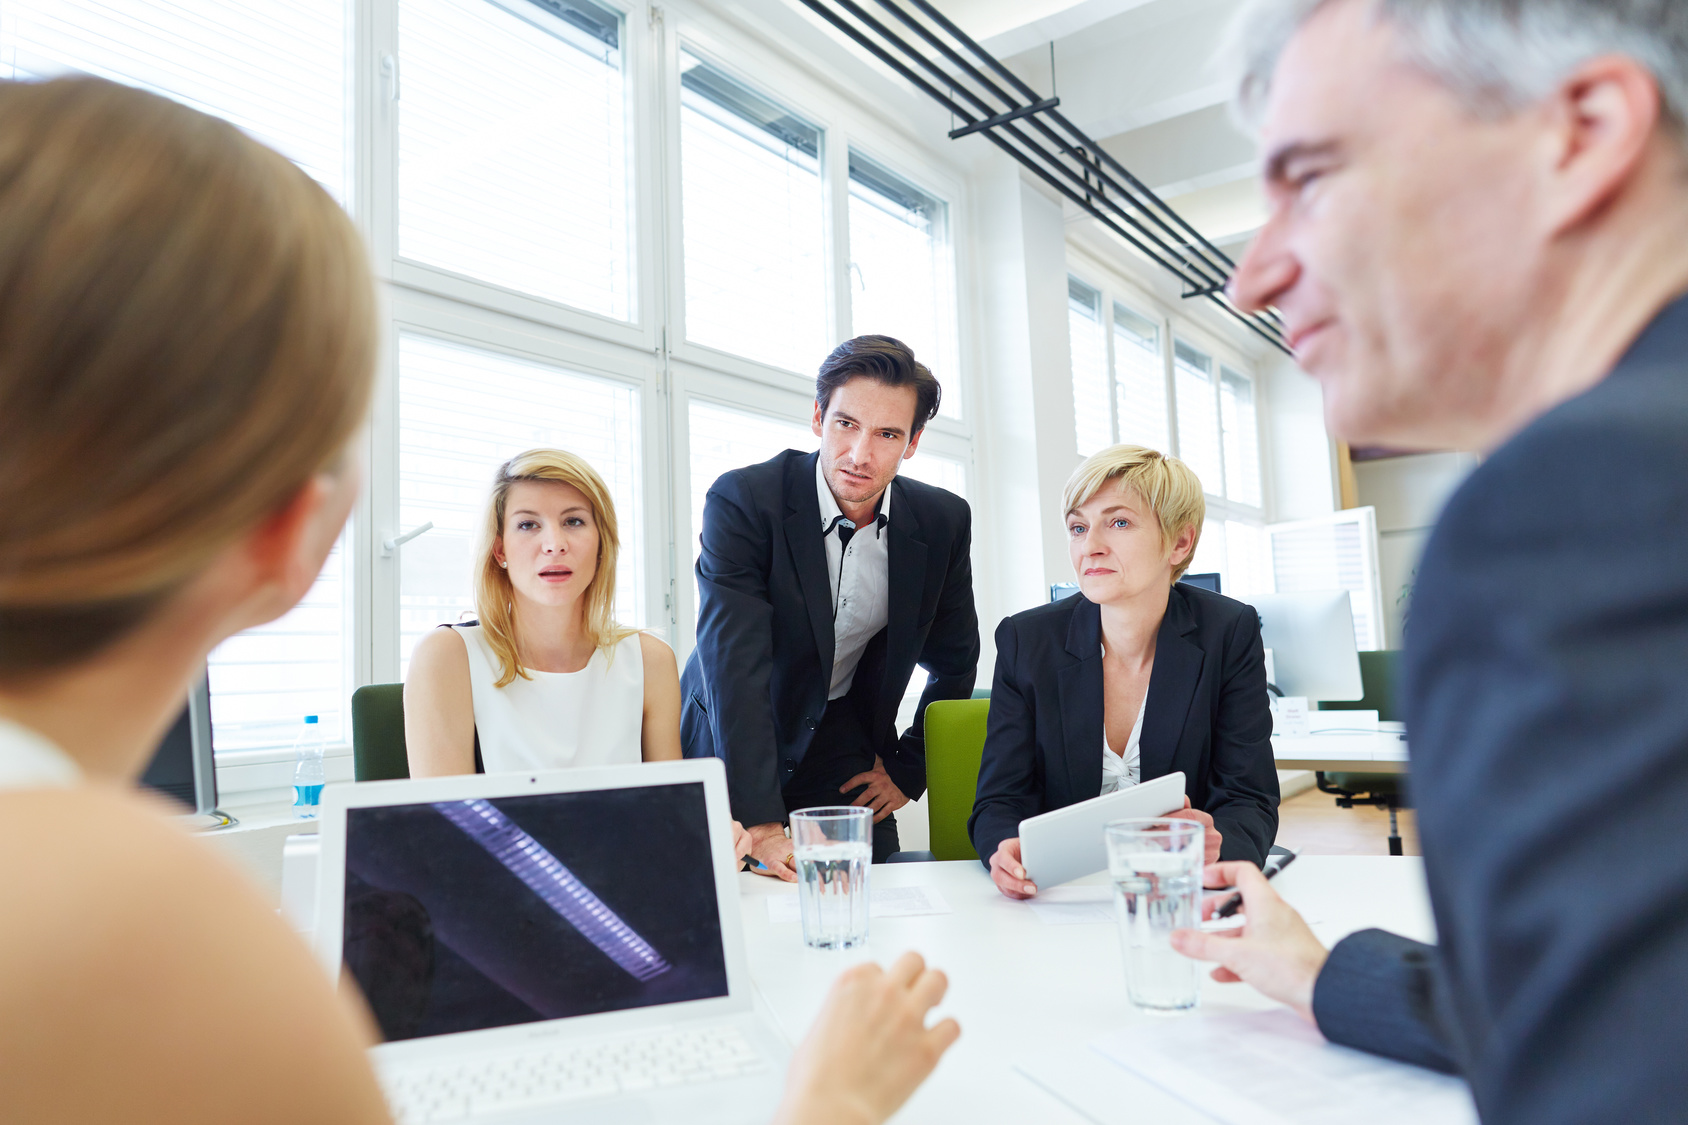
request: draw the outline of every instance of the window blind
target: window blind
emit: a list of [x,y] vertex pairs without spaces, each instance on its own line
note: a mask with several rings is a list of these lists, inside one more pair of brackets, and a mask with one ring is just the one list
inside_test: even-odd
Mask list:
[[1170,452],[1164,355],[1161,349],[1159,324],[1116,302],[1113,307],[1114,369],[1120,440],[1164,452]]
[[1213,358],[1182,340],[1174,340],[1174,376],[1180,458],[1198,475],[1206,492],[1223,498],[1225,485],[1221,459],[1218,410],[1213,379]]
[[1077,278],[1068,276],[1068,313],[1075,426],[1078,454],[1086,457],[1112,444],[1113,437],[1106,338],[1103,334],[1101,292]]
[[1362,651],[1386,648],[1374,509],[1368,507],[1343,510],[1321,518],[1267,526],[1274,589],[1277,594],[1345,590],[1350,592],[1357,647]]
[[849,240],[851,259],[852,333],[889,335],[905,342],[942,383],[941,413],[954,417],[960,414],[960,385],[956,377],[953,278],[948,262],[947,206],[882,166],[852,149],[849,155]]
[[621,543],[614,612],[620,623],[645,626],[644,581],[646,555],[641,482],[639,397],[634,387],[537,362],[403,332],[399,339],[399,523],[406,530],[432,520],[436,527],[400,548],[400,659],[405,672],[416,641],[432,627],[473,614],[471,575],[474,550],[495,470],[512,455],[536,447],[560,448],[582,456],[603,478],[615,504]]
[[619,320],[634,316],[625,89],[619,15],[585,0],[400,0],[399,9],[400,72],[398,237],[401,256]]
[[813,372],[828,351],[823,198],[820,170],[821,130],[691,55],[681,54],[682,208],[686,335],[691,341],[795,372]]
[[0,8],[0,77],[24,79],[83,73],[147,89],[227,120],[299,164],[343,203],[349,196],[348,0],[7,0]]
[[1227,498],[1256,508],[1262,505],[1262,495],[1257,421],[1253,379],[1227,366],[1220,367],[1220,409]]

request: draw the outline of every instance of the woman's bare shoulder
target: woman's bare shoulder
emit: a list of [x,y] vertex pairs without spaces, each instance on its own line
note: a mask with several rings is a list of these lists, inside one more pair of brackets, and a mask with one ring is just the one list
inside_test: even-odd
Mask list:
[[411,659],[412,676],[420,668],[436,673],[461,670],[464,675],[468,674],[469,665],[468,661],[467,642],[455,628],[432,628],[417,640]]
[[245,877],[199,840],[178,829],[146,800],[115,788],[89,786],[81,789],[0,793],[0,897],[9,916],[26,924],[0,927],[0,1096],[19,1119],[37,1121],[123,1120],[130,1122],[273,1121],[374,1122],[386,1114],[363,1054],[368,1038],[366,1016],[335,995],[328,977]]

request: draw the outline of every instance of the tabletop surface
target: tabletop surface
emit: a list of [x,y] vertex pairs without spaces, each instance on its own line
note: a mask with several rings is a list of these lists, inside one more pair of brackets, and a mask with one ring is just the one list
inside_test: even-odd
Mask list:
[[[1012,1069],[1032,1051],[1085,1052],[1092,1038],[1135,1020],[1179,1018],[1136,1014],[1127,1001],[1116,929],[1110,922],[1051,926],[1025,904],[1004,899],[977,861],[875,865],[871,876],[877,885],[930,888],[942,895],[952,913],[872,920],[865,949],[823,952],[803,946],[799,923],[770,921],[768,897],[797,894],[794,886],[752,874],[739,874],[748,959],[759,996],[791,1041],[800,1041],[838,971],[864,959],[886,964],[910,948],[949,975],[950,992],[939,1012],[959,1019],[963,1034],[934,1074],[894,1120],[901,1122],[1035,1122],[1041,1125],[1077,1125],[1088,1120]],[[1304,856],[1274,884],[1328,944],[1353,931],[1377,925],[1425,941],[1434,937],[1420,861],[1414,857]],[[1208,1122],[1205,1117],[1127,1072],[1119,1071],[1120,1090],[1145,1120],[1161,1125]],[[1203,981],[1203,1010],[1251,1010],[1276,1006],[1243,985]],[[1099,875],[1080,883],[1103,883]]]

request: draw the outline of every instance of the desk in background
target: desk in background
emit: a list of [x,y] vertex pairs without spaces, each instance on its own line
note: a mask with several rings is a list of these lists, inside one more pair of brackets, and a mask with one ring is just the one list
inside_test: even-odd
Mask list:
[[1281,770],[1298,769],[1332,772],[1381,773],[1408,773],[1408,745],[1403,735],[1382,732],[1357,734],[1316,734],[1298,737],[1273,735],[1272,742],[1277,768]]

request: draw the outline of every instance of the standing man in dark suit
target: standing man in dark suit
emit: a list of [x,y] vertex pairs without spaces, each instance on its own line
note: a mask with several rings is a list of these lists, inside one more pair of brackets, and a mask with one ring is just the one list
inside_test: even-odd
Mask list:
[[1480,448],[1486,459],[1448,503],[1421,561],[1403,663],[1412,777],[1439,944],[1430,947],[1373,929],[1326,949],[1250,866],[1223,863],[1209,875],[1237,880],[1249,922],[1238,939],[1181,932],[1181,948],[1301,1011],[1331,1040],[1466,1075],[1487,1123],[1680,1122],[1688,1109],[1688,667],[1688,5],[1669,0],[1256,0],[1237,36],[1246,53],[1243,101],[1261,103],[1269,219],[1239,266],[1230,291],[1241,308],[1278,307],[1301,365],[1321,382],[1330,431],[1351,440],[1405,448]]
[[[947,491],[896,476],[939,407],[940,385],[903,343],[885,336],[861,336],[841,344],[821,365],[812,428],[823,444],[816,454],[787,451],[766,462],[722,475],[707,494],[697,572],[700,597],[697,643],[682,676],[682,744],[687,757],[717,756],[726,763],[733,813],[752,835],[752,855],[765,874],[795,880],[784,822],[790,810],[847,803],[874,809],[873,860],[881,863],[899,848],[894,812],[926,788],[922,715],[928,702],[970,695],[980,649],[971,583],[969,506]],[[916,664],[930,674],[912,727],[898,738],[895,715]]]

